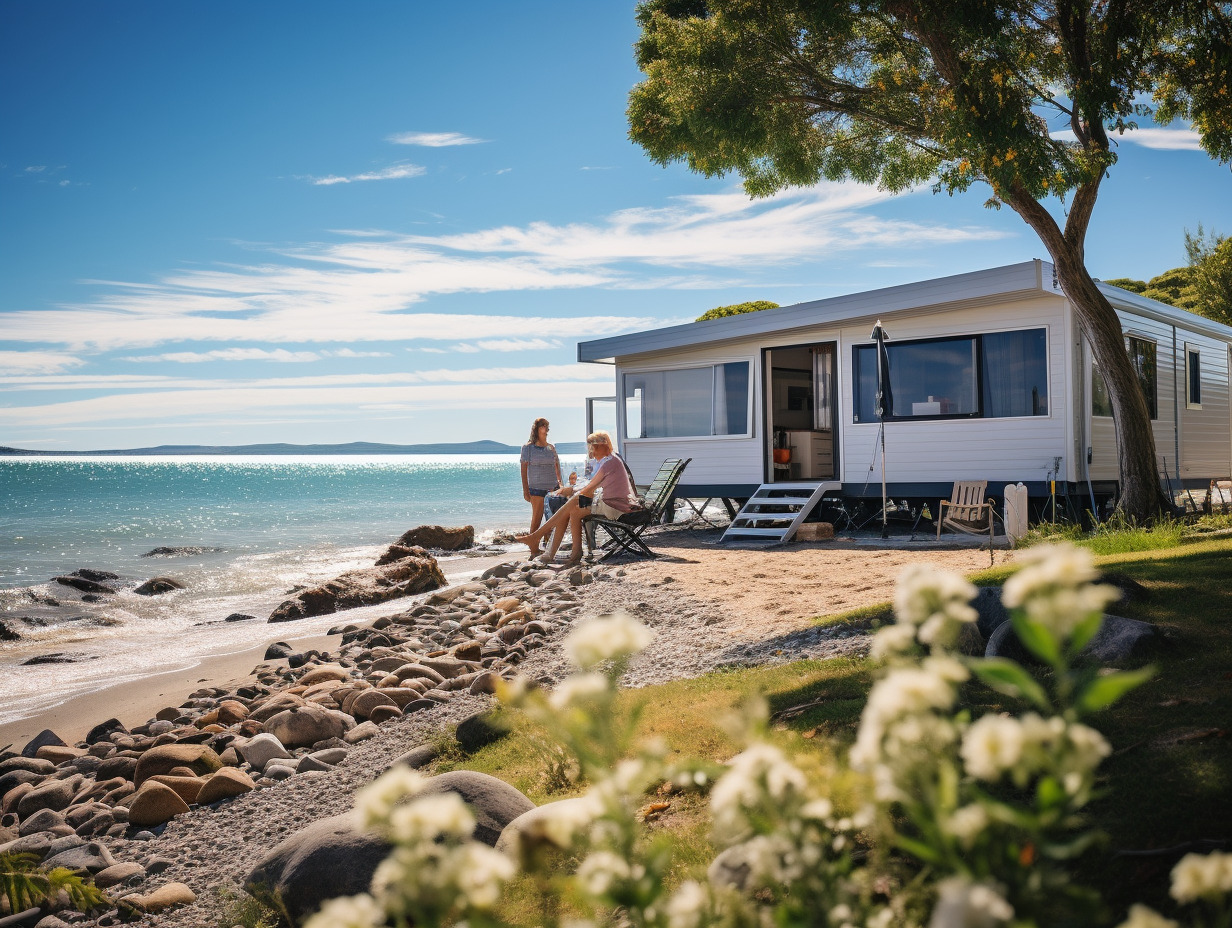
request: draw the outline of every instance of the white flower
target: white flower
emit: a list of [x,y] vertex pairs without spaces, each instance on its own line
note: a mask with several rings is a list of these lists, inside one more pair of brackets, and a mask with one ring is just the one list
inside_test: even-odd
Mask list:
[[1116,587],[1095,584],[1098,574],[1094,565],[1094,556],[1089,550],[1068,545],[1048,545],[1029,549],[1019,557],[1022,568],[1005,582],[1002,599],[1007,608],[1022,608],[1029,619],[1039,623],[1061,638],[1067,638],[1077,625],[1093,613],[1102,612],[1106,605],[1118,599],[1120,594]]
[[356,896],[335,898],[325,902],[321,909],[306,922],[304,928],[374,928],[385,923],[386,913],[373,897],[367,894],[362,894]]
[[1214,852],[1208,855],[1188,854],[1177,863],[1172,872],[1171,894],[1173,898],[1182,903],[1192,902],[1202,898],[1213,900],[1232,892],[1232,853]]
[[710,901],[709,893],[702,885],[695,881],[690,880],[682,883],[668,900],[666,908],[669,928],[703,928],[706,922]]
[[389,816],[390,834],[395,841],[404,844],[413,844],[426,841],[430,842],[444,836],[460,839],[469,838],[474,830],[476,819],[458,793],[448,792],[420,798],[395,808]]
[[624,859],[609,851],[596,851],[588,856],[579,866],[577,872],[577,879],[586,893],[594,897],[602,896],[609,892],[613,885],[618,881],[631,879],[633,872],[629,865]]
[[588,669],[605,660],[633,655],[644,649],[653,639],[653,633],[645,626],[626,614],[620,613],[587,620],[576,627],[564,640],[563,647],[568,658],[578,667]]
[[554,710],[561,711],[578,702],[590,702],[610,690],[610,685],[606,677],[598,673],[591,672],[571,676],[560,683],[549,697],[549,703]]
[[398,804],[422,791],[427,779],[416,771],[400,763],[387,771],[356,795],[355,812],[362,829],[387,823],[391,813]]
[[938,884],[938,901],[929,924],[929,928],[994,928],[1005,923],[1013,917],[1014,911],[1007,901],[993,888],[984,884],[973,883],[962,877],[951,877]]
[[866,928],[892,928],[895,921],[895,914],[893,909],[887,907],[881,909],[867,920],[866,924]]
[[538,812],[517,834],[518,844],[523,847],[547,844],[559,848],[566,849],[572,846],[577,836],[583,833],[604,810],[599,797],[593,794],[583,796],[550,803],[540,806]]
[[732,760],[726,773],[719,779],[711,793],[711,804],[716,830],[722,834],[741,834],[745,829],[745,812],[763,805],[768,800],[771,804],[780,805],[791,796],[802,794],[807,786],[807,781],[802,773],[792,765],[779,749],[769,744],[760,743],[753,745]]
[[853,766],[862,770],[870,770],[881,760],[883,739],[888,725],[896,719],[922,712],[949,709],[954,702],[954,690],[945,678],[924,668],[910,667],[894,670],[873,687],[863,712],[856,743],[850,755]]
[[956,838],[963,847],[969,850],[989,825],[989,815],[983,806],[977,803],[964,806],[956,810],[949,817],[945,823],[945,829]]
[[1071,724],[1065,730],[1067,740],[1066,765],[1067,769],[1087,774],[1092,773],[1102,760],[1110,755],[1111,747],[1101,733],[1094,729],[1080,724]]
[[1126,920],[1117,928],[1180,928],[1178,922],[1165,918],[1150,908],[1140,904],[1136,904],[1131,907]]
[[895,610],[899,622],[918,628],[921,643],[943,648],[953,645],[961,625],[975,622],[979,614],[969,603],[977,594],[975,587],[959,575],[930,566],[917,564],[908,566],[900,573],[896,587]]
[[829,799],[821,798],[809,801],[800,810],[799,815],[801,819],[827,822],[831,819],[835,808]]
[[1013,770],[1022,758],[1025,741],[1022,723],[1018,719],[1003,715],[987,714],[974,723],[964,734],[960,751],[967,772],[977,778],[992,782],[999,780],[1004,772]]
[[492,908],[500,899],[502,885],[514,876],[516,869],[514,864],[506,855],[478,842],[470,842],[458,851],[455,873],[459,889],[471,907],[484,910]]
[[909,624],[897,623],[883,627],[876,632],[873,638],[870,654],[874,659],[884,659],[905,653],[911,649],[915,642],[915,627]]

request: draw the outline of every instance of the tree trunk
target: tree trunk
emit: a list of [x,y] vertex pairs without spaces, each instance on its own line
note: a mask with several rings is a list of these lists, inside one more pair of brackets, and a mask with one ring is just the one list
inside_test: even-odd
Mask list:
[[1086,226],[1098,187],[1098,181],[1079,190],[1072,205],[1066,230],[1063,234],[1050,213],[1034,198],[1016,191],[1003,198],[1036,232],[1052,258],[1061,287],[1075,309],[1080,328],[1090,346],[1105,382],[1112,409],[1117,442],[1120,494],[1116,508],[1128,518],[1149,523],[1175,507],[1161,488],[1149,408],[1128,355],[1119,319],[1108,300],[1100,292],[1085,267],[1083,244]]

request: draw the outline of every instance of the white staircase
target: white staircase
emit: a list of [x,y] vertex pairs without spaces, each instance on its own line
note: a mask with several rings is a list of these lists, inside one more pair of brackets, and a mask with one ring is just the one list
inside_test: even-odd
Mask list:
[[746,502],[719,541],[738,540],[758,540],[773,544],[786,543],[795,533],[797,528],[825,494],[841,490],[841,483],[836,481],[779,482],[761,485]]

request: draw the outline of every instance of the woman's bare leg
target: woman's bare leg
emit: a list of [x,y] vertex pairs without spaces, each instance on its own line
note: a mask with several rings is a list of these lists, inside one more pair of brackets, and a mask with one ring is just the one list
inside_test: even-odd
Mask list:
[[542,524],[545,502],[543,497],[532,495],[530,500],[532,508],[530,527],[530,531],[533,532]]
[[524,535],[515,536],[515,541],[525,544],[531,549],[532,557],[538,555],[541,540],[549,535],[557,528],[566,524],[570,517],[570,513],[578,509],[577,498],[572,496],[555,514],[536,529]]

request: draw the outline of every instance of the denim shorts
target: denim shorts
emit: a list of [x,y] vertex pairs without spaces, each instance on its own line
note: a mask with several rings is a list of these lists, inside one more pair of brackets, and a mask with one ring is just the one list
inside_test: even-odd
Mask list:
[[553,492],[557,488],[553,487],[554,488],[544,489],[529,488],[529,494],[534,497],[544,497]]

